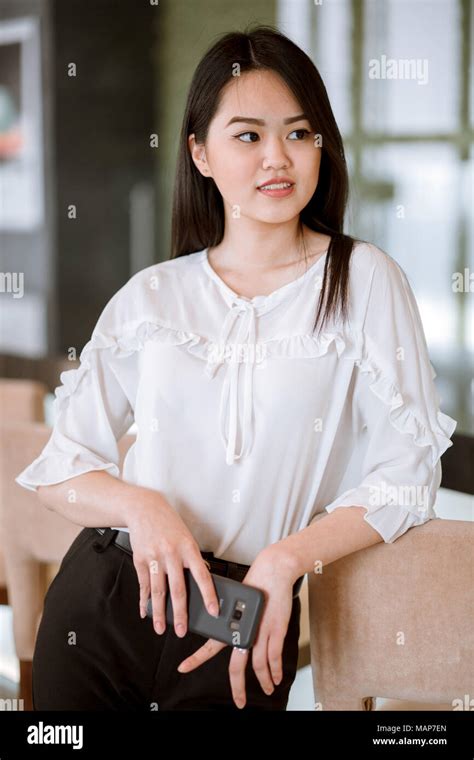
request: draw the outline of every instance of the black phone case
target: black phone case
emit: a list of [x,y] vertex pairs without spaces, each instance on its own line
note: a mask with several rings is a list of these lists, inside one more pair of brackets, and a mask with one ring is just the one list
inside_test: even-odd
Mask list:
[[[214,618],[206,609],[200,589],[188,568],[184,568],[183,572],[186,585],[188,609],[188,620],[187,629],[204,637],[218,640],[233,646],[250,649],[255,640],[259,623],[263,612],[264,600],[264,595],[261,590],[227,577],[211,573],[219,602],[220,609],[218,618]],[[168,586],[166,605],[166,621],[173,626],[173,613],[171,597]],[[148,616],[152,618],[152,601],[149,597],[146,610]]]

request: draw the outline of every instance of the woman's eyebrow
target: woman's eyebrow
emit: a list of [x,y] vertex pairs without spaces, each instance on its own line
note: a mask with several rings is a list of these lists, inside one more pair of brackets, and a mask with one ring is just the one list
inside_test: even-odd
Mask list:
[[[264,120],[251,117],[237,116],[233,116],[225,126],[225,128],[236,122],[241,122],[250,124],[265,125],[265,121]],[[284,125],[303,120],[309,120],[305,114],[300,114],[295,116],[289,117],[283,120]]]

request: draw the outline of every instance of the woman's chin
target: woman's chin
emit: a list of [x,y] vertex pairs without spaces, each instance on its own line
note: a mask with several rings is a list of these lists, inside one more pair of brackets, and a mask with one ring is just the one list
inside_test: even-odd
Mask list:
[[[291,206],[275,208],[259,208],[255,202],[250,208],[243,205],[240,206],[240,217],[263,223],[274,224],[280,224],[288,222],[298,217],[303,207],[300,208],[300,204],[296,204],[292,203]],[[239,204],[234,204],[231,209],[239,206]]]

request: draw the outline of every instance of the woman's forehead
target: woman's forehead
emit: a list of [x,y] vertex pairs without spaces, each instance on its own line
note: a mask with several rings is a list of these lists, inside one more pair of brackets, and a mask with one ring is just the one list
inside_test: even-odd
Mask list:
[[227,124],[230,119],[236,116],[241,116],[260,119],[267,123],[278,122],[301,113],[302,108],[285,83],[274,71],[251,71],[235,77],[223,88],[218,111],[216,115]]

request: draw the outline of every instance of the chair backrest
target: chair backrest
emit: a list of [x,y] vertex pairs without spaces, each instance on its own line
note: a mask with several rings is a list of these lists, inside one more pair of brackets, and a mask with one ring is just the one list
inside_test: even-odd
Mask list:
[[19,379],[10,379],[0,378],[0,420],[2,424],[6,423],[25,422],[40,422],[44,421],[44,399],[49,390],[44,383],[35,380]]
[[[3,425],[0,429],[0,446],[1,458],[0,484],[1,488],[0,501],[0,525],[4,538],[5,550],[13,545],[20,551],[42,562],[59,562],[81,528],[54,511],[43,506],[35,492],[20,487],[15,481],[17,474],[36,458],[48,441],[51,434],[51,428],[42,423],[19,423],[14,425]],[[133,435],[125,435],[118,444],[121,457],[120,467],[126,452],[135,439]]]
[[[35,380],[25,379],[8,379],[0,376],[0,423],[5,424],[18,422],[44,422],[44,401],[49,388],[43,383]],[[2,549],[3,541],[0,524],[0,588],[6,588],[6,574],[4,554]]]
[[474,523],[469,521],[433,519],[410,530],[391,544],[381,543],[347,556],[308,576],[311,661],[316,708],[326,710],[352,710],[373,709],[376,697],[451,704],[474,691],[474,626],[473,555]]
[[[0,426],[0,528],[3,535],[3,546],[9,602],[13,610],[13,628],[16,653],[20,661],[30,661],[33,654],[37,627],[41,614],[46,589],[41,569],[60,562],[69,547],[82,528],[43,506],[36,492],[22,488],[15,481],[15,477],[40,454],[51,434],[51,428],[43,423],[18,423]],[[125,435],[119,443],[121,468],[126,451],[135,440],[134,435]]]

